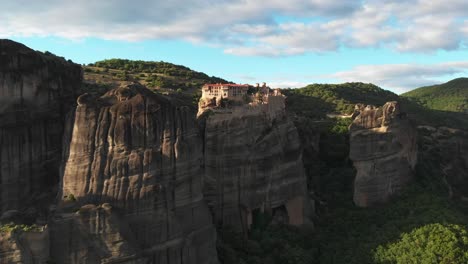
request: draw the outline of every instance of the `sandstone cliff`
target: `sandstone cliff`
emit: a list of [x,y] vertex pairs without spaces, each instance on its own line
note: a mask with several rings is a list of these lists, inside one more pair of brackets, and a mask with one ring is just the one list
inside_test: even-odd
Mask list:
[[292,121],[286,116],[284,108],[284,96],[270,98],[270,103],[253,106],[248,105],[221,110],[206,110],[199,118],[204,125],[204,195],[214,216],[216,224],[223,226],[230,225],[246,232],[254,220],[257,211],[266,211],[271,213],[276,220],[298,225],[303,223],[307,203],[306,190],[306,181],[302,159],[301,145],[297,131]]
[[[195,113],[185,106],[181,106],[164,97],[155,94],[140,85],[135,84],[112,90],[99,98],[93,98],[86,94],[79,97],[74,122],[70,145],[64,169],[60,210],[67,211],[68,207],[77,207],[90,203],[96,204],[109,203],[113,210],[86,206],[77,211],[79,216],[64,213],[51,227],[53,249],[52,258],[61,263],[105,263],[115,261],[138,264],[140,260],[155,263],[179,264],[218,263],[215,245],[216,235],[208,209],[202,195],[201,150],[201,139],[195,120]],[[85,237],[93,237],[95,241],[90,245]]]
[[29,205],[31,217],[35,217],[38,208],[37,203],[41,203],[47,190],[58,183],[59,165],[61,155],[63,126],[65,115],[69,110],[75,98],[75,92],[81,85],[82,74],[80,66],[66,61],[53,55],[46,55],[32,50],[21,44],[7,40],[0,40],[0,186],[0,215],[7,210],[20,210],[24,211]]
[[416,164],[417,157],[416,130],[412,124],[400,110],[400,105],[396,102],[389,102],[379,108],[371,106],[357,106],[354,120],[350,127],[350,159],[352,160],[357,172],[354,184],[354,201],[357,206],[365,207],[386,202],[391,196],[398,193],[412,178],[412,172]]

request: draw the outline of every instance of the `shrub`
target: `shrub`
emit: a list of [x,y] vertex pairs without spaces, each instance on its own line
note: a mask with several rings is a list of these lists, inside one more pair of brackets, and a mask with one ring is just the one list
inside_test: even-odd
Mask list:
[[457,263],[468,263],[468,234],[466,226],[451,224],[444,224],[436,223],[425,225],[415,229],[408,233],[404,233],[398,241],[383,246],[379,246],[376,251],[374,256],[377,263],[395,263],[399,264],[414,263],[438,263],[442,264]]
[[66,201],[71,201],[72,202],[76,201],[76,199],[74,195],[72,194],[68,194],[68,195],[64,197]]

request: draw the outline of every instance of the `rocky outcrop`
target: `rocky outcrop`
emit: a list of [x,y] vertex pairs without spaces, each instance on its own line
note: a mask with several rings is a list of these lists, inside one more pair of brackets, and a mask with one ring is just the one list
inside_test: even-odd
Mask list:
[[413,172],[417,159],[417,139],[415,126],[412,123],[400,109],[398,102],[389,102],[379,108],[371,106],[357,106],[355,118],[350,127],[350,159],[352,160],[357,172],[354,184],[354,200],[355,204],[362,207],[366,207],[381,203],[388,201],[391,196],[396,194],[411,180]]
[[142,252],[138,248],[135,238],[133,237],[130,228],[108,203],[101,206],[86,205],[79,209],[76,213],[60,214],[51,221],[51,242],[52,254],[51,259],[58,263],[126,263],[130,264],[141,263],[148,263],[149,259],[143,256]]
[[[79,216],[66,214],[56,220],[52,233],[53,249],[52,256],[58,263],[106,263],[116,261],[124,263],[139,263],[145,260],[155,263],[179,264],[218,263],[215,245],[216,235],[208,209],[202,195],[201,150],[201,140],[195,119],[195,112],[164,97],[153,93],[140,85],[135,84],[112,90],[98,99],[84,94],[78,98],[71,140],[65,163],[61,196],[63,200],[58,210],[66,211],[68,207],[77,207],[90,203],[98,205],[106,202],[110,205],[98,207],[84,206],[78,212]],[[93,237],[95,241],[90,244],[88,237]]]
[[[59,165],[61,158],[63,123],[67,112],[72,106],[75,99],[75,91],[81,86],[82,72],[80,66],[50,54],[45,54],[34,51],[21,44],[7,40],[0,40],[0,213],[10,210],[18,210],[29,212],[34,218],[37,214],[41,215],[40,206],[47,197],[48,190],[58,183]],[[29,210],[25,210],[28,206],[32,206]]]
[[47,228],[40,229],[42,230],[28,231],[17,230],[6,232],[0,232],[0,264],[20,263],[25,264],[46,263],[49,259],[49,233]]
[[208,110],[201,114],[199,119],[204,125],[204,195],[214,216],[216,224],[223,226],[229,225],[245,232],[255,220],[255,214],[261,211],[271,213],[274,219],[298,225],[303,223],[306,210],[307,199],[306,194],[306,181],[302,159],[302,149],[297,131],[292,121],[286,116],[284,108],[284,96],[270,97],[269,103],[252,106],[247,105],[221,110]]

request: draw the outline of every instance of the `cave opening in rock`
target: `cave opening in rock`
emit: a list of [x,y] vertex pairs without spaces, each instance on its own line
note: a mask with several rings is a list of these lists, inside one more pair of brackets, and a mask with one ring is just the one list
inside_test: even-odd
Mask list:
[[286,205],[282,205],[272,209],[272,218],[271,223],[274,224],[288,224],[289,222],[289,217],[287,209],[285,206]]

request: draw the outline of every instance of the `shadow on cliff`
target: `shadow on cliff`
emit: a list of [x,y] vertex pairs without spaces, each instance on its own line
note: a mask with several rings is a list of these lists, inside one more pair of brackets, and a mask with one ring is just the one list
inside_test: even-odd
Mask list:
[[456,112],[437,110],[427,108],[421,105],[414,101],[409,100],[408,98],[400,97],[402,107],[402,111],[407,112],[409,117],[414,120],[415,120],[418,125],[428,125],[438,127],[443,126],[460,129],[468,130],[468,114],[460,112]]

